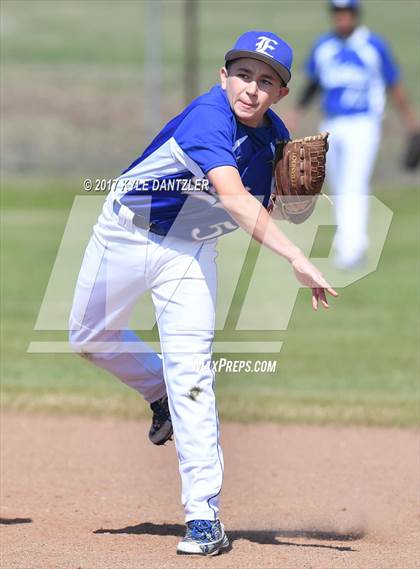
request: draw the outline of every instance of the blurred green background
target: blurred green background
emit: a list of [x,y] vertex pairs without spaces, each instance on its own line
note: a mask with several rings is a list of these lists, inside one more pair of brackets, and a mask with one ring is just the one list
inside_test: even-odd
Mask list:
[[[139,155],[147,141],[147,90],[154,86],[144,67],[147,8],[143,1],[1,1],[1,143],[2,188],[1,205],[2,404],[4,408],[39,411],[103,414],[112,413],[129,417],[146,417],[148,409],[138,396],[109,375],[71,354],[36,355],[25,352],[30,341],[66,340],[66,333],[33,330],[74,196],[83,194],[82,179],[114,177]],[[395,213],[378,271],[341,291],[341,296],[329,313],[314,314],[309,307],[308,294],[301,290],[288,330],[276,335],[284,343],[275,374],[218,374],[218,395],[221,414],[224,419],[413,426],[418,422],[419,399],[418,238],[418,173],[406,174],[398,165],[404,145],[404,129],[389,105],[384,122],[384,134],[374,178],[375,194]],[[224,54],[245,29],[273,29],[291,43],[296,51],[290,96],[276,109],[279,114],[293,103],[302,81],[301,63],[316,34],[330,27],[326,2],[313,0],[258,2],[199,0],[199,91],[205,91],[216,82]],[[405,83],[413,103],[419,102],[419,25],[420,3],[414,0],[364,1],[364,22],[388,39],[403,69]],[[162,122],[168,119],[183,107],[184,2],[160,1],[162,65]],[[319,118],[316,104],[308,113],[301,129],[306,134],[316,129]],[[332,235],[323,235],[318,247],[328,250]]]

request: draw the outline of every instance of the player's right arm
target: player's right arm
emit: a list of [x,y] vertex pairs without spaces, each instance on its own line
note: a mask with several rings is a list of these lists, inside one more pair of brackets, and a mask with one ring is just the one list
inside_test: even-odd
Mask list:
[[329,307],[326,297],[326,291],[333,296],[338,296],[337,292],[331,287],[320,272],[294,243],[289,240],[273,221],[266,210],[255,197],[246,190],[242,183],[238,170],[231,166],[221,166],[208,171],[207,176],[220,197],[221,203],[242,229],[246,231],[256,240],[272,251],[288,260],[292,266],[296,277],[301,284],[312,289],[312,306],[316,310],[320,300],[325,309]]
[[316,61],[316,53],[318,45],[323,38],[319,38],[312,47],[304,63],[303,69],[305,77],[305,81],[300,91],[296,101],[296,104],[284,114],[283,118],[290,132],[295,132],[298,128],[303,114],[305,110],[313,101],[320,92],[321,88],[320,79]]
[[295,106],[285,113],[284,117],[283,117],[289,131],[294,132],[297,130],[304,111],[315,98],[321,88],[317,79],[308,79],[301,91],[299,95]]

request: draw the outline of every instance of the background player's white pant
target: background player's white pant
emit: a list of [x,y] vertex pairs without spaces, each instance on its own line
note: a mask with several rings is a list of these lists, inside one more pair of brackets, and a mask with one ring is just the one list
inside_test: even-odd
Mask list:
[[[182,484],[182,499],[187,521],[194,519],[216,519],[223,474],[223,457],[219,442],[219,426],[214,393],[214,373],[211,367],[212,342],[214,334],[216,289],[217,285],[215,240],[193,242],[150,234],[133,226],[124,206],[118,216],[112,211],[112,196],[109,195],[87,248],[78,279],[69,324],[69,335],[72,346],[95,364],[107,370],[138,391],[149,402],[155,401],[167,392],[178,454]],[[126,327],[138,297],[148,289],[152,292],[162,348],[162,356],[158,355]]]
[[380,141],[380,122],[378,118],[364,115],[353,115],[346,117],[339,117],[324,121],[320,128],[331,133],[329,140],[329,150],[327,154],[327,176],[331,191],[334,196],[337,230],[334,242],[338,266],[349,267],[358,262],[363,256],[368,246],[368,211],[370,188],[370,181]]

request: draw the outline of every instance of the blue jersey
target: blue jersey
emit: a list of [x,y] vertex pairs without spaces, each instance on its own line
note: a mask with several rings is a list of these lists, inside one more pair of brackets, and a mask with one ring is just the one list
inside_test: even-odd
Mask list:
[[207,239],[235,230],[238,226],[222,206],[216,193],[206,178],[206,174],[215,167],[231,166],[237,169],[244,185],[266,207],[271,193],[273,157],[276,141],[290,138],[284,123],[271,109],[266,112],[271,125],[252,129],[237,121],[224,91],[217,85],[207,93],[197,98],[165,126],[139,158],[124,171],[110,197],[125,205],[136,214],[142,216],[159,228],[159,233],[166,234],[171,230],[171,235],[197,239]]
[[320,37],[313,47],[305,66],[306,72],[311,79],[319,83],[323,92],[323,109],[327,117],[331,117],[361,113],[380,117],[384,109],[386,88],[394,85],[399,79],[399,70],[388,45],[381,37],[373,33],[365,27],[359,27],[347,38],[343,39],[333,33],[326,34]]

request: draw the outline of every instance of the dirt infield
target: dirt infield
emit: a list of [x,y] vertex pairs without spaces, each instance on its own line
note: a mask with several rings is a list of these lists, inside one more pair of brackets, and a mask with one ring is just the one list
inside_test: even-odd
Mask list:
[[225,453],[225,480],[222,498],[222,516],[232,543],[230,551],[216,558],[176,557],[176,544],[184,530],[174,443],[161,447],[153,447],[146,439],[147,424],[111,419],[4,414],[2,421],[1,567],[5,569],[154,569],[213,567],[227,569],[348,569],[412,569],[419,567],[419,438],[416,432],[398,430],[226,424],[222,426],[222,440]]

